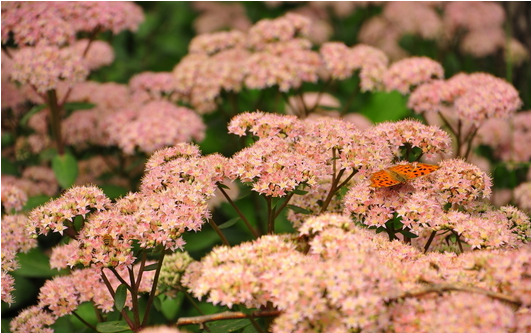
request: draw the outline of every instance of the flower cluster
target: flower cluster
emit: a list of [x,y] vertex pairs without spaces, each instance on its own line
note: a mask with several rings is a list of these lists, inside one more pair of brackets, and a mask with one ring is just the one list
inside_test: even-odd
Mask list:
[[162,72],[158,73],[150,72],[143,72],[132,77],[129,83],[129,86],[133,95],[141,93],[147,93],[152,99],[157,100],[167,97],[171,100],[177,99],[174,92],[175,88],[175,79],[172,73],[168,73]]
[[[445,115],[449,114],[451,120],[456,118],[473,123],[477,126],[491,118],[506,118],[517,111],[522,104],[517,91],[512,85],[504,81],[489,74],[483,73],[466,74],[460,73],[445,81],[436,81],[424,84],[417,88],[411,95],[409,99],[408,106],[413,109],[416,113],[435,111],[440,112],[445,110]],[[446,105],[453,107],[448,111]]]
[[337,42],[329,42],[321,45],[320,53],[323,59],[324,65],[332,78],[341,80],[351,77],[355,70],[360,70],[361,85],[362,91],[371,91],[382,87],[383,78],[387,68],[388,60],[387,56],[381,51],[373,47],[362,44],[349,48],[344,44]]
[[517,186],[514,190],[514,194],[515,200],[518,204],[518,206],[527,211],[531,211],[531,182],[525,182]]
[[427,57],[411,57],[393,63],[385,73],[383,80],[385,86],[387,90],[396,90],[404,94],[411,92],[416,87],[424,83],[427,83],[435,79],[442,79],[444,76],[444,70],[441,64]]
[[18,211],[22,210],[23,206],[27,201],[27,193],[22,189],[14,184],[3,184],[1,188],[1,203],[4,208],[8,211],[14,210]]
[[157,286],[157,291],[160,293],[165,293],[171,296],[175,294],[175,290],[178,291],[181,289],[181,279],[183,275],[186,271],[188,266],[194,261],[187,252],[176,252],[171,255],[165,256],[160,273],[159,282]]
[[22,173],[22,178],[18,178],[14,176],[8,175],[2,177],[2,186],[11,185],[16,186],[24,191],[29,196],[34,196],[43,194],[49,196],[55,195],[59,189],[58,183],[54,173],[50,168],[42,166],[29,166]]
[[139,24],[143,21],[144,17],[140,7],[131,2],[110,3],[102,2],[79,2],[71,1],[48,4],[37,2],[28,2],[16,1],[2,6],[2,44],[8,43],[11,32],[15,42],[20,45],[25,44],[29,45],[44,44],[61,46],[73,42],[76,32],[81,31],[91,32],[97,30],[112,30],[115,34],[125,29],[136,30]]
[[76,41],[72,47],[84,60],[86,65],[89,70],[94,70],[104,66],[109,65],[114,61],[114,52],[110,44],[106,42],[97,40],[93,41],[84,39]]
[[59,48],[52,46],[38,46],[23,48],[16,52],[13,59],[13,68],[11,74],[11,79],[20,83],[32,85],[38,92],[42,93],[57,88],[60,82],[64,81],[71,85],[85,80],[88,74],[88,70],[86,65],[80,55],[71,48]]
[[240,3],[216,2],[195,2],[190,5],[200,13],[193,23],[194,28],[198,34],[203,34],[223,30],[229,28],[241,31],[247,31],[252,25],[246,13],[245,7]]
[[39,234],[47,234],[51,231],[62,234],[65,229],[69,228],[68,222],[72,223],[74,217],[79,216],[85,218],[87,214],[93,210],[101,211],[105,209],[110,205],[110,201],[100,189],[96,187],[85,186],[83,187],[74,187],[65,192],[59,199],[51,201],[42,206],[39,206],[30,213],[29,221],[30,225],[30,233],[34,235]]
[[204,137],[205,126],[199,116],[190,109],[183,107],[178,107],[166,101],[153,101],[137,109],[128,109],[111,114],[103,120],[103,130],[109,138],[108,144],[119,146],[126,154],[133,154],[136,148],[141,151],[151,153],[166,146],[171,146],[181,142],[188,142],[192,140],[201,141]]
[[531,111],[519,112],[509,119],[490,119],[479,129],[476,143],[487,145],[493,148],[497,157],[504,161],[511,162],[521,162],[525,163],[531,160],[531,152],[527,148],[527,144],[531,138]]

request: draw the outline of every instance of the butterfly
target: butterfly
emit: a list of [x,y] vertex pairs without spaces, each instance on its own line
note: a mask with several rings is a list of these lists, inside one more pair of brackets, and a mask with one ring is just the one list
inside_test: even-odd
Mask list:
[[408,180],[429,174],[439,169],[439,165],[434,165],[414,162],[416,163],[396,165],[372,174],[370,178],[371,182],[371,187],[377,188],[384,187],[388,187],[407,182]]

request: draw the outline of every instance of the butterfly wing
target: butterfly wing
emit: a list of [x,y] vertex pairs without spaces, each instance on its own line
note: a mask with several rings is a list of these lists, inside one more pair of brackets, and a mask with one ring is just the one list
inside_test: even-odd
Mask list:
[[396,180],[385,170],[382,170],[372,174],[370,178],[371,183],[371,187],[377,188],[384,187],[388,187],[396,185],[401,183],[400,181]]
[[398,165],[389,168],[390,171],[398,174],[407,180],[415,178],[429,174],[439,169],[439,165],[433,165],[422,163],[412,163],[408,164]]

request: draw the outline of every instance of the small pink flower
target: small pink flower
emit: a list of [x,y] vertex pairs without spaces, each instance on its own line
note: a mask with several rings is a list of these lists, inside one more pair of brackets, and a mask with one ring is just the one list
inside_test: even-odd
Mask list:
[[8,211],[14,210],[18,211],[22,210],[22,209],[28,198],[26,192],[22,189],[14,184],[7,184],[3,183],[1,190],[1,202],[3,207]]
[[98,40],[91,41],[90,46],[89,45],[89,40],[83,39],[79,40],[72,46],[75,51],[84,59],[85,63],[89,70],[94,70],[104,66],[109,65],[113,62],[115,57],[114,52],[110,44],[106,42]]
[[203,34],[199,35],[192,39],[189,46],[189,53],[204,53],[208,55],[211,55],[218,52],[222,50],[234,48],[241,48],[245,46],[246,36],[243,32],[235,30],[227,32],[222,31],[209,34]]
[[158,73],[150,72],[144,72],[131,77],[129,84],[132,94],[143,92],[147,93],[151,98],[156,100],[161,99],[167,96],[170,100],[174,100],[177,96],[174,96],[175,82],[172,73],[166,73],[162,72]]
[[54,329],[48,327],[55,323],[57,317],[53,315],[47,311],[36,305],[24,309],[17,317],[10,321],[10,328],[13,333],[23,333],[27,332],[44,333],[53,333]]

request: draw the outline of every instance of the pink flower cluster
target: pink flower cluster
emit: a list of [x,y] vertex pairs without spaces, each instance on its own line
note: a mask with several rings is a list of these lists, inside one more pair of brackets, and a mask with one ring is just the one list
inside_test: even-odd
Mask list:
[[114,51],[109,43],[102,41],[98,40],[90,41],[86,39],[82,39],[75,42],[72,47],[76,53],[80,55],[84,60],[86,65],[89,70],[94,70],[104,66],[109,65],[115,60]]
[[159,100],[165,97],[172,101],[177,99],[175,92],[175,79],[172,73],[160,72],[161,73],[149,72],[143,72],[132,77],[129,83],[129,87],[133,95],[140,94],[147,94],[152,100]]
[[344,44],[339,42],[329,42],[321,45],[320,53],[323,59],[324,65],[332,78],[341,80],[351,77],[354,71],[359,69],[360,73],[361,85],[362,91],[372,91],[383,87],[382,83],[384,75],[386,71],[388,63],[388,58],[383,52],[373,47],[362,44],[349,48]]
[[105,209],[110,205],[110,201],[98,187],[85,186],[83,187],[74,187],[65,192],[60,198],[49,202],[36,208],[30,213],[29,220],[29,230],[32,235],[42,234],[47,235],[49,231],[56,232],[63,234],[64,230],[70,227],[64,223],[72,222],[74,217],[79,216],[84,217],[93,210],[101,211]]
[[[460,73],[445,81],[435,81],[421,85],[410,96],[408,106],[418,113],[432,111],[443,112],[453,120],[457,118],[474,124],[478,126],[490,118],[506,118],[515,113],[522,104],[518,92],[510,83],[486,73],[480,73],[468,74]],[[447,110],[447,104],[452,108]]]
[[436,79],[442,79],[444,76],[444,70],[441,64],[427,57],[411,57],[393,63],[385,73],[383,80],[385,86],[387,90],[396,90],[404,94],[408,94],[416,87],[420,85]]
[[18,186],[14,184],[3,184],[1,188],[1,205],[5,208],[7,212],[13,210],[18,211],[22,210],[23,206],[27,201],[27,193],[22,189]]
[[487,145],[494,149],[494,154],[502,160],[509,162],[520,162],[525,163],[531,160],[531,153],[527,147],[527,143],[531,141],[531,111],[519,112],[509,119],[490,119],[479,129],[477,143]]
[[204,138],[205,132],[205,126],[200,117],[190,109],[183,107],[178,107],[167,101],[153,101],[137,109],[132,108],[120,111],[110,115],[103,120],[103,128],[104,132],[109,138],[108,144],[118,146],[127,154],[133,154],[136,149],[150,154],[156,150],[167,146],[171,146],[181,142],[188,142],[192,140],[200,141]]
[[524,182],[516,187],[514,190],[514,195],[516,203],[517,201],[518,206],[527,211],[531,211],[531,182]]
[[29,197],[43,194],[49,196],[55,195],[59,189],[58,183],[54,173],[50,168],[42,166],[29,166],[22,173],[22,178],[18,178],[14,176],[8,175],[2,177],[2,186],[11,185],[15,186],[24,191]]
[[[525,311],[531,301],[529,287],[529,247],[503,251],[476,251],[458,256],[448,253],[431,253],[424,255],[409,245],[396,241],[390,242],[380,235],[358,227],[346,216],[327,214],[307,219],[299,229],[299,238],[284,236],[264,236],[251,243],[244,243],[231,248],[223,247],[216,248],[199,262],[193,262],[184,276],[183,284],[197,297],[206,297],[209,302],[230,306],[237,304],[256,307],[269,303],[282,312],[273,322],[272,332],[357,330],[362,331],[386,331],[392,328],[401,331],[435,332],[448,325],[450,333],[465,326],[469,332],[506,331],[529,327]],[[518,312],[488,292],[500,292],[521,302]],[[454,285],[458,292],[441,292],[436,289],[437,284]],[[306,248],[305,255],[295,249]],[[466,324],[460,318],[467,318]]]

